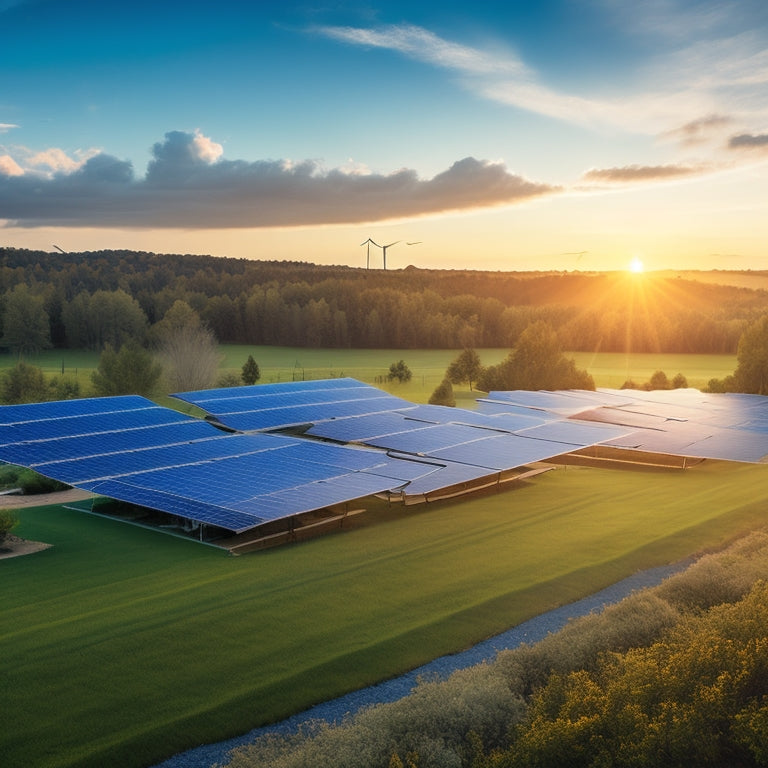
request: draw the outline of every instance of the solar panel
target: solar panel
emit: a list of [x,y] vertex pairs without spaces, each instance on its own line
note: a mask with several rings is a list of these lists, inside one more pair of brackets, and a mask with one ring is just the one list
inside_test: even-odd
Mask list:
[[530,439],[512,434],[505,434],[488,438],[481,442],[470,443],[433,451],[426,455],[439,459],[482,467],[497,471],[513,469],[533,462],[542,461],[567,452],[567,448],[560,443],[543,440]]
[[201,407],[223,424],[231,428],[246,431],[277,429],[326,421],[333,419],[372,414],[414,407],[410,403],[376,388],[347,378],[312,382],[295,382],[278,385],[265,385],[188,393],[178,393],[173,396]]

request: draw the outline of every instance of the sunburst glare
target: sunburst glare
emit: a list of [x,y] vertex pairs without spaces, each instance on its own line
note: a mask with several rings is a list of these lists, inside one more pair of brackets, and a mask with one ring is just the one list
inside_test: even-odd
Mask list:
[[629,271],[635,274],[643,273],[644,269],[644,266],[642,261],[639,257],[635,256],[631,261],[629,267]]

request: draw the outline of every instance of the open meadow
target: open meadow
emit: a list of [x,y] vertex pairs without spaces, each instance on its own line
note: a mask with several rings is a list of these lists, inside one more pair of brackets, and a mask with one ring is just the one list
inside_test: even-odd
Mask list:
[[[318,349],[263,346],[221,345],[220,373],[239,375],[248,356],[252,354],[260,368],[260,384],[307,379],[350,377],[376,385],[414,402],[426,402],[441,381],[450,362],[459,354],[460,350],[382,350]],[[683,373],[691,387],[704,388],[711,378],[724,378],[736,369],[736,355],[585,353],[565,353],[574,359],[578,368],[586,369],[593,377],[597,387],[619,388],[629,378],[641,385],[648,381],[655,370],[664,370],[670,379],[678,373]],[[79,350],[47,350],[27,359],[29,363],[41,367],[47,377],[62,375],[76,379],[80,384],[82,397],[91,394],[90,375],[99,362],[99,353]],[[386,382],[386,376],[390,363],[404,360],[413,373],[411,383]],[[502,361],[510,351],[504,348],[478,350],[483,365],[493,365]],[[454,388],[458,404],[466,407],[476,396],[465,386]],[[17,359],[11,354],[0,354],[0,371],[13,366]]]
[[377,501],[344,532],[253,555],[230,557],[220,550],[56,506],[22,510],[18,535],[54,545],[30,556],[1,560],[0,653],[4,662],[0,706],[4,714],[0,750],[6,766],[148,766],[182,749],[241,733],[342,693],[397,674],[435,657],[465,647],[557,605],[567,603],[647,567],[675,561],[728,540],[765,522],[768,482],[767,467],[708,462],[688,470],[558,468],[516,488],[455,501],[406,508]]

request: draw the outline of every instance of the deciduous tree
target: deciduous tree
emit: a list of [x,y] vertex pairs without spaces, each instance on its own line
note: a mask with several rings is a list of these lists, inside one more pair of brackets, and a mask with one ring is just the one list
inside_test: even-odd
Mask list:
[[468,383],[471,391],[473,385],[473,381],[476,381],[482,369],[482,365],[479,356],[475,350],[471,348],[466,348],[452,361],[447,370],[446,377],[452,384],[459,384]]
[[41,350],[51,347],[49,316],[44,307],[44,298],[31,293],[27,286],[23,284],[19,284],[6,294],[5,309],[3,317],[3,335],[0,344],[19,355],[36,353]]
[[401,383],[410,381],[412,377],[412,372],[402,359],[397,362],[393,362],[390,366],[388,374],[388,379],[391,381],[396,379]]
[[3,372],[0,384],[3,402],[9,404],[15,404],[37,402],[48,400],[48,392],[43,371],[39,368],[20,360],[11,368]]
[[212,331],[201,325],[188,325],[172,331],[163,338],[160,345],[160,354],[164,364],[167,386],[171,392],[193,391],[210,388],[215,384],[221,357],[216,340]]
[[117,352],[108,344],[100,356],[98,367],[91,375],[93,386],[97,394],[105,396],[132,394],[148,396],[156,391],[162,372],[162,367],[154,360],[151,353],[134,342],[125,344]]

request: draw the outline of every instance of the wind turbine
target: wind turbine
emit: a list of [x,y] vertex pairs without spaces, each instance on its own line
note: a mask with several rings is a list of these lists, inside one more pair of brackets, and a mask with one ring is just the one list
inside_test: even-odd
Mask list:
[[370,245],[372,244],[377,247],[382,247],[374,241],[370,237],[359,245],[367,245],[367,254],[366,269],[370,269]]
[[383,269],[386,270],[386,256],[388,248],[403,241],[396,241],[389,244],[381,246],[383,251]]
[[[386,253],[388,248],[403,241],[395,241],[395,242],[382,246],[383,254],[383,269],[386,270]],[[406,242],[406,245],[414,245],[419,244],[423,241],[416,241],[412,242]]]

